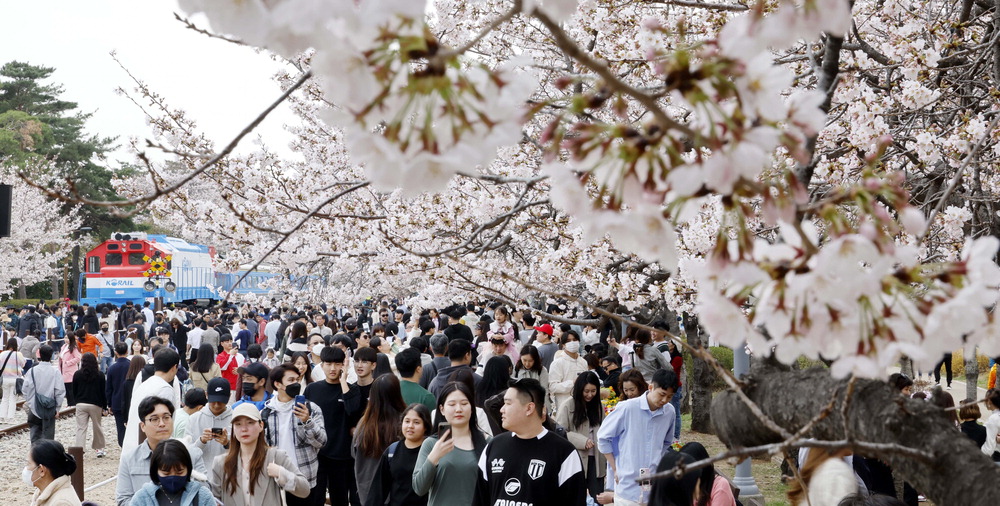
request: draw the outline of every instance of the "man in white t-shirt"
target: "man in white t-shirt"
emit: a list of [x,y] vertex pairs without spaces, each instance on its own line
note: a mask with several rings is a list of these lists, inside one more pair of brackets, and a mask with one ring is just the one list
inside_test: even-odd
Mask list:
[[278,314],[272,314],[269,322],[266,324],[264,332],[266,337],[267,348],[276,349],[277,335],[282,323],[281,319]]
[[176,351],[168,347],[161,347],[153,357],[154,374],[134,388],[131,400],[125,437],[121,447],[123,455],[139,444],[139,425],[138,406],[145,398],[153,396],[164,398],[180,406],[179,389],[173,385],[180,361],[180,356]]
[[154,313],[150,307],[149,301],[144,301],[143,306],[142,313],[144,317],[144,321],[145,335],[150,336],[150,330],[154,321],[155,317]]
[[188,332],[188,344],[193,353],[197,353],[197,351],[200,347],[205,330],[201,328],[201,320],[198,320]]

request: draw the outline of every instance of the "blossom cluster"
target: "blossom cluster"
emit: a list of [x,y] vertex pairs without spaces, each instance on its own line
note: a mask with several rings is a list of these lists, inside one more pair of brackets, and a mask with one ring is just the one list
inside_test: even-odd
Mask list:
[[[541,296],[531,286],[566,292],[633,312],[664,303],[672,309],[697,312],[704,329],[728,346],[748,341],[754,350],[790,362],[801,355],[835,360],[834,372],[872,375],[904,353],[929,366],[944,352],[964,345],[996,350],[988,331],[998,324],[988,310],[997,300],[996,242],[986,238],[965,241],[979,205],[950,205],[929,224],[919,206],[932,207],[926,181],[948,180],[936,171],[968,167],[969,150],[982,139],[990,143],[981,156],[998,156],[988,114],[952,114],[961,108],[940,80],[953,29],[924,21],[906,1],[854,2],[856,33],[842,59],[827,114],[817,58],[823,45],[852,29],[851,3],[843,0],[764,1],[741,13],[576,0],[521,1],[519,12],[503,17],[515,5],[505,0],[461,1],[338,0],[227,1],[183,0],[184,11],[205,13],[214,29],[288,58],[317,77],[290,100],[302,122],[292,126],[301,163],[278,159],[268,149],[226,161],[154,209],[188,234],[227,242],[226,265],[235,268],[264,258],[290,277],[274,291],[346,302],[361,293],[405,294],[419,305],[443,304],[466,292],[509,300]],[[211,152],[207,141],[174,126],[170,121],[153,121],[156,135],[189,152]],[[981,43],[982,28],[971,25],[960,32],[960,43]],[[1000,188],[996,170],[975,175],[985,188]],[[815,162],[812,179],[800,180],[801,169]],[[171,181],[184,173],[164,169],[157,175]]]

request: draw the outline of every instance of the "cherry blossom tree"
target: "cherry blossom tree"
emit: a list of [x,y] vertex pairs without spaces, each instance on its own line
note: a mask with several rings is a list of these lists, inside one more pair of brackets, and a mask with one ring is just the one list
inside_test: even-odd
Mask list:
[[[875,379],[904,355],[926,370],[954,348],[1000,355],[995,307],[1000,283],[995,189],[997,63],[995,6],[987,3],[816,0],[731,3],[673,0],[613,3],[594,0],[454,1],[181,1],[186,15],[205,14],[211,28],[184,21],[205,33],[268,50],[288,62],[288,72],[277,77],[284,94],[221,149],[199,133],[194,122],[139,82],[133,99],[147,110],[153,130],[148,145],[133,144],[136,154],[155,147],[177,156],[172,164],[146,163],[145,178],[120,182],[122,202],[93,202],[74,194],[60,197],[73,202],[150,210],[192,239],[225,246],[227,267],[270,265],[287,276],[273,288],[313,299],[352,303],[369,292],[402,295],[429,306],[469,292],[511,302],[535,294],[564,297],[610,318],[639,325],[634,316],[664,310],[689,313],[716,340],[735,349],[747,345],[763,363],[744,379],[719,369],[731,390],[713,401],[712,420],[730,451],[714,458],[781,452],[795,445],[845,446],[884,458],[937,504],[996,495],[988,486],[997,471],[982,454],[964,455],[968,480],[940,472],[934,465],[962,436],[944,433],[919,449],[915,440],[871,426],[874,416],[902,427],[943,428],[930,408],[888,398],[888,387]],[[233,150],[278,103],[289,103],[302,121],[293,126],[295,159],[284,159],[264,143],[248,155],[232,156]],[[785,370],[801,356],[829,361],[829,371],[802,373]],[[795,403],[776,393],[776,387],[795,380]],[[717,369],[702,347],[690,351]]]
[[0,295],[12,295],[17,287],[30,285],[50,278],[61,270],[60,262],[67,257],[77,240],[73,236],[74,231],[82,225],[82,219],[78,214],[79,206],[74,206],[64,213],[61,202],[49,198],[41,191],[25,182],[15,174],[14,169],[0,163],[0,182],[12,185],[11,235],[0,239],[0,291]]

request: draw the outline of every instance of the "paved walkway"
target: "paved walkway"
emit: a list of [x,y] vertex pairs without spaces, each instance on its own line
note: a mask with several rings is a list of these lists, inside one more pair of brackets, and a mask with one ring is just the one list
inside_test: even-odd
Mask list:
[[[967,383],[958,379],[958,376],[954,376],[951,389],[948,389],[944,383],[941,387],[953,396],[957,405],[966,397]],[[915,381],[929,383],[929,387],[925,387],[928,391],[935,386],[933,374],[925,374],[921,377],[915,378]],[[982,406],[979,407],[982,413],[980,421],[985,422],[991,413]],[[987,391],[986,389],[977,387],[977,399],[983,399]],[[899,372],[900,367],[889,368],[888,374]],[[942,384],[944,382],[946,378],[942,377]]]

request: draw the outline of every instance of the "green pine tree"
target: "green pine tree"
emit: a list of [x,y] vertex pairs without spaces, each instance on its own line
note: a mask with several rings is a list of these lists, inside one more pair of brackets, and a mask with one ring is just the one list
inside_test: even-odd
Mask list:
[[[117,196],[111,184],[114,173],[104,165],[109,151],[113,149],[115,139],[85,133],[85,123],[92,115],[78,111],[78,103],[59,99],[64,90],[60,84],[45,83],[56,69],[14,61],[0,66],[0,157],[23,168],[29,167],[28,161],[39,156],[52,163],[52,173],[39,173],[32,176],[48,180],[70,178],[83,196],[96,200],[115,200]],[[99,237],[108,236],[114,230],[135,230],[133,220],[112,216],[108,209],[87,207],[83,209],[84,225],[92,228]]]

